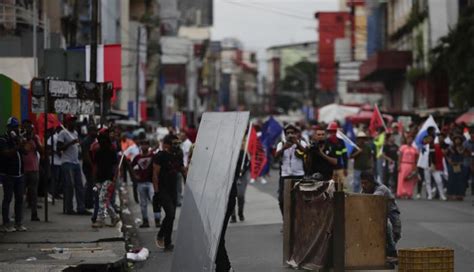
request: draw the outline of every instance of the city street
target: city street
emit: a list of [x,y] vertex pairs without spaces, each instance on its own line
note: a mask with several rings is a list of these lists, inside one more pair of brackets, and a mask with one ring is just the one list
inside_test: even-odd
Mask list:
[[[277,172],[273,171],[268,183],[264,185],[259,183],[249,185],[247,192],[247,200],[245,213],[246,221],[242,223],[231,224],[227,236],[227,248],[233,267],[237,271],[294,271],[282,265],[282,236],[280,232],[282,225],[276,198],[277,184]],[[474,221],[473,198],[469,197],[463,202],[449,202],[418,200],[408,200],[398,201],[402,214],[402,238],[399,244],[399,248],[438,246],[451,248],[455,250],[455,271],[474,271]],[[135,271],[170,271],[172,253],[165,253],[155,247],[154,241],[157,229],[152,227],[148,229],[139,229],[139,236],[141,244],[150,250],[150,258],[145,262],[135,264]],[[139,209],[136,204],[133,211],[136,217],[139,217]],[[173,240],[177,240],[174,235]]]

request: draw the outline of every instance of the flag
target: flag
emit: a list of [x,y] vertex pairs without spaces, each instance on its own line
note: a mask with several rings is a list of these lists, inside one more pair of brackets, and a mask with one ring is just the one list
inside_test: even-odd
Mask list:
[[262,171],[261,175],[264,175],[268,173],[270,169],[269,163],[271,159],[272,148],[275,143],[280,137],[283,131],[283,127],[272,117],[271,117],[263,124],[262,129],[261,142],[265,150],[267,159],[267,163]]
[[352,142],[355,142],[356,136],[354,131],[352,122],[349,120],[348,119],[344,125],[343,130],[345,135],[343,136],[347,136]]
[[385,123],[383,119],[383,117],[377,105],[375,105],[373,113],[371,118],[369,127],[369,131],[372,137],[376,135],[377,131],[378,128],[382,127],[386,129]]
[[420,151],[423,145],[423,140],[428,133],[428,128],[430,127],[434,127],[436,132],[437,133],[441,132],[440,131],[432,115],[430,115],[426,121],[424,123],[417,134],[415,140],[413,144],[413,146],[418,148]]
[[250,156],[250,174],[252,179],[259,177],[265,166],[267,162],[267,158],[265,150],[260,140],[257,135],[255,128],[251,126],[249,135],[248,144],[248,152]]
[[355,142],[348,137],[350,136],[345,135],[343,132],[339,131],[337,131],[336,137],[344,141],[345,146],[347,150],[347,156],[350,157],[350,156],[354,150],[355,149],[359,149],[359,147],[354,143]]

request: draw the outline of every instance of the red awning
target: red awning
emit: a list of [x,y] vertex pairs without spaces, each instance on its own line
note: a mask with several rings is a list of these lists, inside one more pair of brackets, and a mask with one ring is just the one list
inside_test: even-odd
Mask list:
[[470,111],[463,114],[456,119],[456,123],[459,124],[464,123],[468,125],[470,125],[474,124],[474,111]]

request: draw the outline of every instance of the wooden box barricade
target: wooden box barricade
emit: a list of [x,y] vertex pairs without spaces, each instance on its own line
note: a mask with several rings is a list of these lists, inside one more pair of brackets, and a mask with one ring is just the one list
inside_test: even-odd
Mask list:
[[387,217],[387,201],[385,197],[380,196],[334,192],[331,198],[321,199],[319,194],[308,192],[303,192],[295,186],[296,181],[285,182],[284,195],[283,260],[284,265],[313,270],[318,270],[324,268],[333,267],[335,271],[343,271],[353,269],[381,269],[386,268],[386,239]]

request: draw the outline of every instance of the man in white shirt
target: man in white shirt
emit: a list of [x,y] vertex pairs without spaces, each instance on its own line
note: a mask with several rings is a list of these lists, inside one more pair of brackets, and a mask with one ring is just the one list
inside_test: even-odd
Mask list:
[[52,175],[51,191],[53,194],[54,198],[58,199],[62,199],[63,189],[63,182],[61,176],[61,168],[62,162],[61,157],[58,152],[57,146],[59,134],[61,128],[59,127],[56,131],[53,129],[50,131],[52,135],[48,138],[47,145],[49,152],[55,154],[52,156],[50,156],[50,160]]
[[284,183],[294,179],[300,179],[304,177],[304,155],[307,145],[305,141],[298,136],[300,130],[296,127],[292,125],[285,126],[285,140],[279,143],[278,143],[275,156],[277,158],[281,158],[280,179],[279,181],[278,198],[280,210],[283,216],[283,211],[284,205],[283,201],[284,197]]
[[84,187],[82,177],[82,172],[79,157],[79,143],[78,134],[75,128],[76,117],[72,116],[66,116],[64,124],[65,123],[66,128],[59,133],[57,141],[57,147],[61,154],[62,165],[61,168],[63,176],[64,188],[65,210],[66,214],[76,214],[73,208],[73,193],[75,193],[77,208],[77,214],[84,215],[90,215],[90,212],[86,211],[84,202],[85,198],[84,193]]

